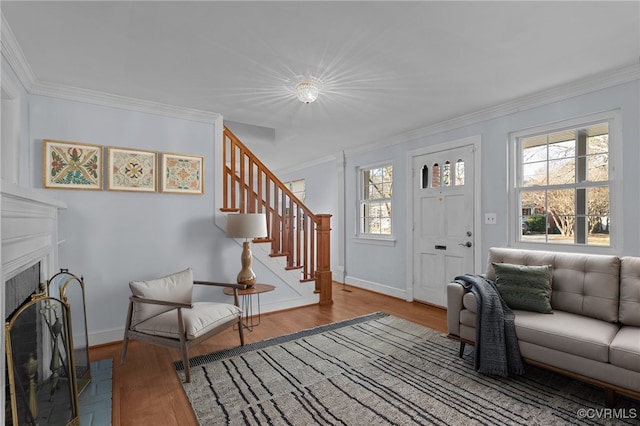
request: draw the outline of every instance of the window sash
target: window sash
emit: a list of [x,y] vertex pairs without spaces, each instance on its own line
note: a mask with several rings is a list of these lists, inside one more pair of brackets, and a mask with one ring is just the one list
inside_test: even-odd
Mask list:
[[358,234],[362,235],[381,236],[388,236],[392,235],[393,185],[393,177],[392,164],[385,164],[360,168],[360,188],[359,192],[360,196],[358,214]]
[[[514,191],[515,204],[520,231],[516,238],[516,242],[597,246],[612,246],[611,235],[609,231],[612,204],[611,141],[612,125],[609,118],[595,123],[579,124],[563,129],[549,129],[538,134],[522,134],[512,138],[516,149],[516,175]],[[531,231],[535,228],[537,236]],[[596,236],[596,230],[602,234]],[[558,231],[563,237],[557,237]]]

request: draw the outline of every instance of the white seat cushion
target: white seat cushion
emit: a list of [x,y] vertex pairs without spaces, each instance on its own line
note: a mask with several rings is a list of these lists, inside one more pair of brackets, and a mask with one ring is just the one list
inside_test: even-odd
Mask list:
[[514,310],[516,333],[519,340],[559,351],[602,362],[609,362],[609,346],[618,332],[619,325],[585,316],[557,310],[552,314],[542,314],[520,310]]
[[[237,321],[242,312],[240,308],[232,304],[213,302],[195,302],[192,309],[183,308],[182,311],[187,340],[192,340],[217,328],[226,326]],[[155,316],[140,323],[133,327],[135,331],[160,336],[171,338],[180,339],[178,322],[177,309],[172,309],[171,311],[165,312]]]
[[[189,268],[183,271],[160,278],[144,281],[131,281],[129,284],[132,294],[136,296],[151,299],[181,303],[191,303],[192,299],[193,279],[192,270]],[[137,324],[150,318],[173,309],[171,306],[156,305],[145,303],[134,303],[134,307],[132,315],[132,324]]]

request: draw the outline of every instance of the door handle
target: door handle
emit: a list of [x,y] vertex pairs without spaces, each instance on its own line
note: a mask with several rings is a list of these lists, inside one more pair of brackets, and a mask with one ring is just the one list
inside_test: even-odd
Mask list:
[[460,243],[457,245],[468,247],[468,248],[472,247],[472,243],[469,241],[468,240],[465,244]]

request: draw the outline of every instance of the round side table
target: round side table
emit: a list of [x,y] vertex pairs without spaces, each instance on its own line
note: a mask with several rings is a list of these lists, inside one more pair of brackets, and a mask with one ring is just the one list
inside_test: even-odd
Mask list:
[[[254,327],[260,324],[261,311],[260,304],[260,294],[275,290],[275,286],[267,284],[256,283],[252,286],[243,290],[238,290],[238,295],[242,297],[241,308],[244,314],[244,322],[243,326],[250,331],[252,331]],[[257,320],[254,318],[252,298],[256,294],[257,310]],[[233,296],[233,288],[224,288],[223,291],[225,295]]]

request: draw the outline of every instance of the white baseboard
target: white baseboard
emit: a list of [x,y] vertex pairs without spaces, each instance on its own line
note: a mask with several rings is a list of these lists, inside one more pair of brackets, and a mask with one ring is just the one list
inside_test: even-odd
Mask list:
[[[274,312],[289,309],[310,305],[317,305],[319,302],[319,294],[312,294],[311,296],[292,299],[275,301],[270,303],[265,303],[261,304],[261,312],[262,314],[270,312]],[[258,314],[256,308],[254,308],[254,314]]]
[[341,283],[345,282],[346,276],[343,271],[342,268],[338,268],[338,270],[336,270],[332,271],[332,280],[337,282]]
[[124,332],[124,327],[120,327],[116,328],[97,331],[88,333],[89,346],[93,346],[111,343],[121,341],[123,340]]
[[346,276],[345,281],[346,284],[383,294],[394,297],[406,300],[407,294],[406,289],[400,289],[392,287],[386,285],[365,280],[349,276]]

